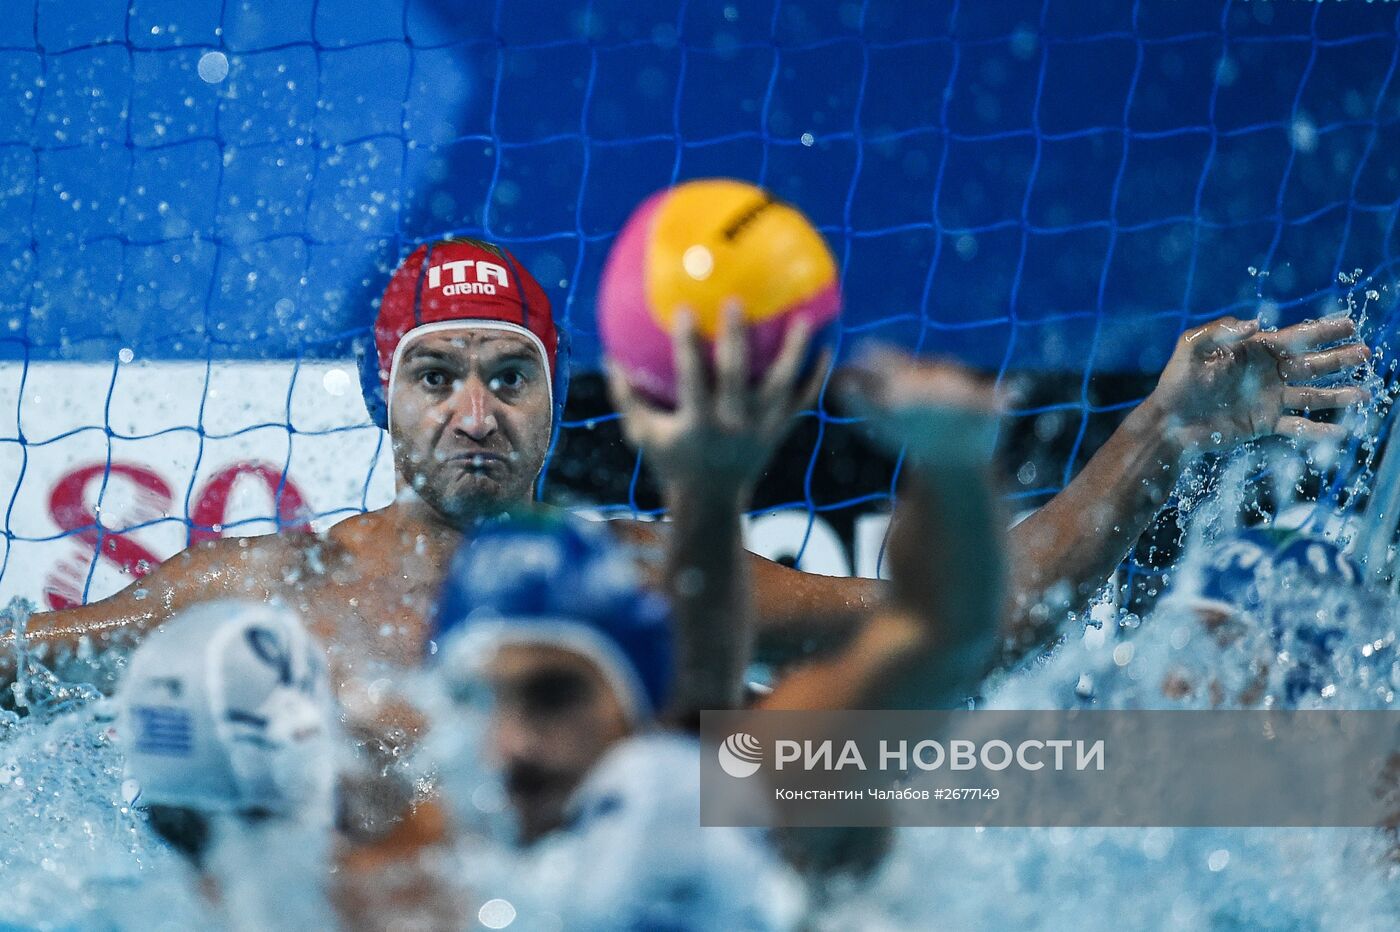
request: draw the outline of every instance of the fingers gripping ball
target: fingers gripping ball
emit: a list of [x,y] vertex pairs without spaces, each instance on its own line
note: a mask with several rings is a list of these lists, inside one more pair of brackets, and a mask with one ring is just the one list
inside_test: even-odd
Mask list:
[[756,384],[778,355],[790,326],[804,319],[813,334],[808,367],[827,340],[842,303],[835,261],[820,234],[801,212],[758,187],[734,180],[713,179],[688,182],[653,195],[632,214],[612,248],[604,269],[598,302],[598,319],[604,349],[634,389],[667,406],[676,404],[676,377],[671,338],[677,316],[684,310],[690,313],[713,361],[713,342],[730,307],[738,308],[747,327],[749,381]]

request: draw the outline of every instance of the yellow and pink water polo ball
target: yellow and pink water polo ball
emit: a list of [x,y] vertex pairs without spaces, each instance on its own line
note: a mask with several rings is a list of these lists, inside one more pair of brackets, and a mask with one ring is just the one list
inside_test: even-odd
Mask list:
[[616,239],[605,265],[597,305],[599,329],[604,349],[636,390],[665,405],[676,404],[676,378],[671,337],[677,313],[688,308],[711,352],[728,306],[738,306],[746,324],[750,381],[757,383],[779,353],[790,326],[805,318],[813,335],[811,359],[831,334],[842,303],[836,263],[822,236],[800,211],[757,186],[727,178],[690,181],[653,194],[635,210]]

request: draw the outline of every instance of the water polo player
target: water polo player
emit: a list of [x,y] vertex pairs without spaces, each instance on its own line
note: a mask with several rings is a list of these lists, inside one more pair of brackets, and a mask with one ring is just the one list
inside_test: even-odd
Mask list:
[[[391,433],[399,493],[388,507],[340,523],[321,536],[305,532],[214,541],[187,549],[120,594],[91,605],[43,616],[29,625],[31,643],[74,646],[80,638],[150,630],[182,607],[225,595],[284,600],[302,612],[311,628],[332,644],[340,669],[350,672],[367,659],[401,665],[416,663],[426,639],[426,618],[462,529],[477,516],[498,513],[532,501],[535,484],[561,413],[567,375],[567,345],[554,323],[549,301],[537,282],[504,250],[475,240],[451,240],[420,247],[396,270],[379,309],[364,382],[370,414]],[[873,590],[867,581],[831,581],[810,577],[754,557],[767,584],[797,583],[795,591],[773,597],[774,607],[799,599],[857,601]]]
[[[425,750],[436,770],[463,848],[479,857],[483,846],[497,849],[496,871],[478,868],[462,879],[479,898],[507,898],[531,927],[541,921],[537,909],[571,929],[766,929],[786,927],[783,903],[792,904],[795,883],[756,833],[699,827],[699,744],[693,737],[665,730],[661,720],[675,699],[676,651],[671,607],[663,596],[643,584],[634,558],[601,527],[569,518],[538,514],[487,528],[463,546],[450,572],[429,663],[449,702],[440,703]],[[506,798],[509,821],[483,820],[482,798]]]
[[[715,892],[747,876],[778,880],[765,849],[740,832],[699,829],[698,744],[685,734],[697,708],[735,706],[749,659],[749,589],[741,550],[715,544],[735,535],[754,480],[783,433],[783,422],[753,411],[721,427],[716,413],[743,398],[742,380],[726,367],[713,397],[699,390],[699,350],[678,340],[676,355],[683,378],[677,411],[665,411],[628,394],[620,407],[629,435],[651,440],[666,495],[684,499],[664,560],[738,581],[725,599],[665,598],[642,584],[636,559],[597,526],[540,515],[484,528],[463,545],[448,574],[429,660],[439,692],[425,753],[436,765],[459,833],[500,836],[545,849],[538,862],[554,870],[556,902],[618,920],[642,908],[658,921],[680,890]],[[847,393],[885,445],[909,448],[910,489],[900,502],[889,547],[895,598],[836,656],[791,674],[763,699],[768,708],[818,709],[953,705],[975,689],[995,653],[1001,597],[1002,528],[989,469],[997,409],[990,390],[958,370],[888,352],[869,357],[856,369]],[[786,833],[784,851],[803,867],[870,858],[872,845],[829,833]],[[945,585],[928,587],[923,557],[934,525],[962,583],[950,602]],[[747,919],[692,899],[679,927],[764,927],[756,911]],[[733,361],[742,354],[736,329],[724,331],[719,352]],[[509,832],[482,800],[502,797],[509,801]],[[731,899],[724,908],[752,910],[773,897]],[[739,445],[756,453],[750,460],[731,459],[714,448]],[[791,354],[780,361],[779,373],[797,368]]]
[[148,813],[150,827],[186,858],[227,928],[323,927],[331,915],[325,887],[329,863],[338,754],[330,686],[322,652],[290,608],[227,598],[181,611],[137,648],[117,688],[115,731],[125,759],[125,773],[134,806]]
[[[416,664],[426,638],[428,611],[469,517],[528,502],[559,416],[567,374],[567,349],[542,288],[506,251],[478,240],[451,240],[421,246],[395,271],[378,312],[366,397],[373,415],[390,432],[400,495],[387,507],[342,522],[321,535],[290,531],[274,536],[223,539],[192,546],[113,597],[87,606],[33,617],[28,636],[37,647],[74,648],[83,637],[105,640],[117,632],[143,633],[191,604],[226,595],[287,601],[329,642],[347,674],[369,659],[395,665]],[[1156,389],[1062,492],[1013,530],[1011,587],[1017,607],[1008,636],[1024,650],[1053,636],[1061,611],[1032,611],[1052,591],[1082,600],[1101,585],[1165,499],[1188,455],[1272,433],[1317,440],[1341,435],[1341,426],[1308,420],[1305,413],[1355,404],[1364,396],[1354,387],[1315,388],[1305,383],[1341,372],[1368,359],[1350,320],[1333,318],[1262,333],[1257,322],[1223,318],[1183,335]],[[883,589],[873,581],[807,575],[754,556],[753,567],[760,636],[840,607],[858,615]]]

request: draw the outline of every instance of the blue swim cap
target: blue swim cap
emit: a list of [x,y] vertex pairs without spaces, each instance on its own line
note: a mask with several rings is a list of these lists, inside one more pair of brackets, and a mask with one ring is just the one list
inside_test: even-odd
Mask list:
[[642,585],[633,551],[601,526],[570,517],[535,515],[486,525],[465,540],[453,560],[437,609],[434,635],[429,647],[436,664],[451,676],[468,677],[490,651],[504,643],[546,644],[579,652],[597,664],[638,721],[653,718],[666,706],[674,671],[670,605],[663,595]]
[[1269,587],[1285,576],[1317,583],[1356,587],[1362,580],[1360,569],[1339,546],[1328,540],[1293,533],[1254,529],[1249,529],[1218,545],[1205,564],[1200,595],[1206,600],[1218,603],[1225,608],[1249,611],[1259,607]]
[[1297,606],[1280,599],[1291,591],[1302,591],[1305,587],[1339,589],[1359,587],[1364,579],[1360,567],[1333,541],[1291,532],[1251,528],[1218,546],[1205,564],[1198,603],[1232,615],[1240,612],[1257,615],[1279,650],[1287,650],[1293,658],[1284,679],[1284,699],[1289,706],[1326,686],[1337,649],[1346,640],[1346,627],[1295,617]]

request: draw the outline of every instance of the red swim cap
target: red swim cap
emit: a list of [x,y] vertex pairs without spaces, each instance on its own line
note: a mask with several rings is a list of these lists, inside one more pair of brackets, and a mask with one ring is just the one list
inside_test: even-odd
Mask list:
[[500,247],[481,240],[458,238],[421,245],[395,270],[386,289],[376,318],[374,337],[379,363],[379,380],[387,398],[395,362],[415,335],[451,328],[452,323],[498,327],[525,335],[540,350],[550,375],[551,393],[560,382],[558,370],[559,339],[548,298],[539,284],[510,253]]

